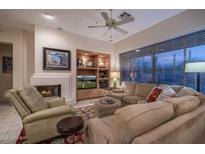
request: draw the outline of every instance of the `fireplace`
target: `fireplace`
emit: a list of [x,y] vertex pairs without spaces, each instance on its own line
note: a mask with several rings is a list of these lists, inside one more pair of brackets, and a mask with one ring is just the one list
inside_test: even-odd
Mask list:
[[37,85],[34,87],[36,87],[39,92],[40,92],[43,97],[48,97],[57,96],[61,97],[61,85]]

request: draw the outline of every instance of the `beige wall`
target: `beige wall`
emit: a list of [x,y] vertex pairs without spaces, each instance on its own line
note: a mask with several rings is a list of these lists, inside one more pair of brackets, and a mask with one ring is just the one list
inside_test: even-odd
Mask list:
[[25,52],[24,53],[25,63],[24,67],[25,71],[24,77],[25,79],[24,84],[26,85],[30,84],[30,80],[32,76],[34,73],[34,55],[35,57],[34,52],[34,32],[30,31],[24,31],[24,48]]
[[[13,87],[21,87],[30,83],[30,79],[31,73],[32,75],[34,71],[33,70],[34,65],[33,60],[34,62],[34,57],[32,57],[32,52],[34,51],[33,47],[34,41],[31,40],[34,38],[34,34],[31,32],[26,31],[22,29],[10,27],[8,26],[0,25],[0,42],[5,42],[13,44]],[[28,60],[27,57],[27,56],[29,56]],[[28,75],[27,73],[28,71]]]
[[[57,30],[39,26],[35,26],[35,72],[31,80],[31,83],[35,85],[42,84],[46,85],[53,84],[61,84],[62,92],[62,96],[64,96],[65,97],[67,101],[75,103],[76,99],[76,49],[82,49],[91,51],[111,53],[111,58],[112,66],[116,65],[115,64],[113,52],[114,48],[111,44],[106,42],[77,35]],[[47,71],[43,70],[43,47],[55,48],[60,49],[70,50],[71,52],[71,71],[55,71],[51,70]]]
[[0,43],[0,102],[2,102],[6,100],[3,96],[3,93],[7,90],[12,88],[13,86],[13,79],[12,75],[13,77],[12,73],[3,73],[2,70],[3,70],[2,65],[3,64],[2,59],[3,56],[12,57],[12,48],[13,48],[11,44],[1,44],[1,41]]
[[[115,44],[115,50],[116,54],[117,54],[142,47],[148,46],[149,45],[167,40],[183,35],[200,30],[205,28],[205,10],[188,10],[161,22],[153,26],[123,40]],[[117,62],[120,59],[116,59]]]

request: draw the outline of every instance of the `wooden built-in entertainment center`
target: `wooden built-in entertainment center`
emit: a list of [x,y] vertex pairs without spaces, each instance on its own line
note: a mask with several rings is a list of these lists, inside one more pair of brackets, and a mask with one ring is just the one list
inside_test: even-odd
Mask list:
[[105,89],[109,88],[110,84],[110,54],[107,54],[99,52],[87,51],[79,49],[77,49],[77,100],[83,100],[88,99],[101,97],[105,94],[103,89]]

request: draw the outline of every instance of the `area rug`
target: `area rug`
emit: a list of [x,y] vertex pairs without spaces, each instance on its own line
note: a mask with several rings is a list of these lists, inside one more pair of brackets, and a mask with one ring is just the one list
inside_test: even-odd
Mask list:
[[[85,134],[83,130],[82,130],[75,136],[61,136],[44,141],[38,144],[72,144],[74,140],[74,144],[83,144],[85,140]],[[84,119],[84,123],[85,122],[91,118],[95,117],[95,109],[94,105],[88,105],[90,106],[80,107],[74,109],[75,115],[80,116]],[[25,131],[23,127],[20,133],[18,138],[17,139],[16,144],[22,144],[26,143],[26,140]]]

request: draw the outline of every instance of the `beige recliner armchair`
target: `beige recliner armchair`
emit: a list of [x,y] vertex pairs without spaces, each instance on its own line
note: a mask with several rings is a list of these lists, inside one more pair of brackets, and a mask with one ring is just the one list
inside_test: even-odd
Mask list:
[[[46,106],[46,108],[35,112],[31,110],[30,106],[25,101],[20,94],[20,89],[12,89],[5,92],[5,96],[9,98],[10,101],[13,105],[20,116],[25,130],[27,142],[30,143],[37,143],[44,140],[59,136],[60,135],[57,131],[56,128],[56,124],[62,119],[67,117],[72,116],[71,108],[70,106],[65,104],[65,99],[61,97],[57,97],[51,98],[42,97],[39,92],[34,88],[36,87],[30,87],[31,90],[32,88],[32,93],[35,93],[34,96],[36,95],[43,98],[42,99],[41,101],[45,102]],[[28,91],[31,93],[31,92],[28,87]],[[25,89],[24,87],[24,91],[25,93]]]

